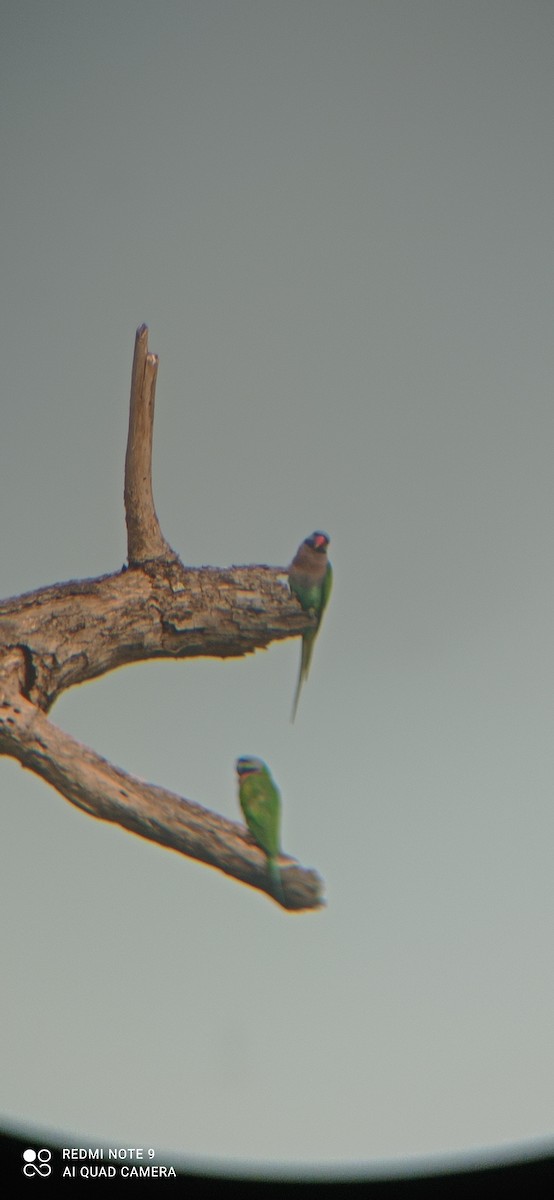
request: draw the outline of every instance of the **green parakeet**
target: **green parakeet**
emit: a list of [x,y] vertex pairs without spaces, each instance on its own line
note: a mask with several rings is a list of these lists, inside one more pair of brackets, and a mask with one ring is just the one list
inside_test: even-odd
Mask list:
[[275,894],[282,900],[284,899],[279,868],[276,861],[280,851],[280,794],[265,763],[259,758],[246,756],[238,759],[235,764],[238,777],[240,805],[248,828],[255,840],[267,856],[269,873]]
[[327,547],[330,541],[329,536],[324,532],[316,531],[301,544],[288,570],[289,584],[292,592],[299,600],[303,608],[317,617],[317,626],[303,633],[301,659],[298,680],[290,720],[294,721],[302,684],[308,675],[314,644],[331,591],[333,575],[331,565],[327,557]]

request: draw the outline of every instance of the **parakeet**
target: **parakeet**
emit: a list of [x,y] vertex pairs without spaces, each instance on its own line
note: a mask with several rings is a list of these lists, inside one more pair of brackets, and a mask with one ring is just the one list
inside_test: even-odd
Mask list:
[[302,684],[308,675],[314,644],[331,591],[333,575],[331,565],[327,557],[327,548],[331,538],[325,533],[317,530],[301,544],[288,570],[288,577],[291,590],[298,599],[305,610],[311,611],[317,618],[317,626],[303,633],[301,660],[298,679],[290,721],[294,721]]
[[280,794],[266,765],[260,758],[246,756],[236,759],[236,768],[239,786],[239,800],[249,831],[267,856],[269,873],[275,894],[283,901],[283,895],[280,872],[276,860],[280,852]]

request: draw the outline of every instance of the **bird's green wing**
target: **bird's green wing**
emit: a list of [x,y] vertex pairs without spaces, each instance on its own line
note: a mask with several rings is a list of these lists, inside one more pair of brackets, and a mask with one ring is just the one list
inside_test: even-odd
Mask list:
[[267,855],[272,858],[278,855],[280,850],[279,841],[280,807],[279,795],[270,778],[265,776],[253,776],[242,781],[240,792],[241,805],[250,831],[257,842]]
[[321,613],[320,620],[328,603],[332,589],[333,579],[333,571],[330,563],[329,563],[322,587],[322,599],[320,613]]

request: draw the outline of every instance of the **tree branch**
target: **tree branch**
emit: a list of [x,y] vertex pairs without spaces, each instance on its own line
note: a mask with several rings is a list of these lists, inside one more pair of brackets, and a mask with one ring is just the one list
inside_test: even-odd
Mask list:
[[[221,657],[242,656],[275,640],[300,634],[315,623],[282,582],[284,569],[261,565],[223,569],[184,567],[163,536],[154,507],[151,478],[153,420],[157,357],[148,353],[146,325],[137,330],[133,363],[128,441],[125,465],[125,505],[130,569],[96,578],[53,585],[0,603],[0,752],[12,756],[47,781],[73,804],[99,819],[115,822],[134,833],[210,865],[257,889],[272,895],[265,856],[244,828],[194,803],[125,773],[56,727],[45,715],[63,690],[131,662],[153,658],[207,655]],[[283,855],[280,860],[285,908],[297,911],[321,906],[321,881],[317,874]]]
[[178,557],[162,535],[153,500],[152,481],[152,453],[155,392],[159,357],[148,352],[148,328],[143,324],[136,333],[131,386],[129,427],[125,466],[124,500],[128,538],[128,561],[130,566],[157,559],[174,562]]
[[64,690],[130,663],[156,658],[215,657],[239,657],[302,631],[312,622],[281,581],[282,570],[265,566],[218,568],[186,568],[179,562],[153,564],[96,578],[53,585],[0,603],[0,647],[25,646],[27,666],[25,695],[46,712]]
[[[0,752],[13,756],[25,767],[42,777],[75,806],[101,820],[113,822],[142,837],[214,867],[244,883],[272,895],[266,858],[243,827],[173,793],[142,781],[119,769],[54,725],[41,711],[20,695],[11,702],[5,699],[0,706]],[[294,859],[283,856],[279,859],[285,907],[294,912],[321,905],[321,881],[315,872],[301,868]]]

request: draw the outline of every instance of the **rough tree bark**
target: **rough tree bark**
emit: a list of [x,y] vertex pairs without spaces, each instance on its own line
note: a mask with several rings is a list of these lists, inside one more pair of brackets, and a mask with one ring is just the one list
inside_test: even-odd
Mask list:
[[[22,766],[41,776],[73,804],[99,819],[115,822],[134,833],[210,865],[271,896],[266,859],[244,827],[179,796],[127,774],[55,726],[46,715],[58,696],[66,689],[129,663],[160,657],[242,656],[279,639],[301,634],[313,620],[301,608],[283,581],[284,569],[260,565],[222,569],[185,567],[163,537],[153,503],[151,472],[154,405],[158,358],[148,351],[148,328],[137,329],[133,365],[124,494],[128,541],[128,566],[115,574],[52,585],[0,603],[0,752],[18,759]],[[316,872],[283,855],[280,861],[285,906],[290,912],[320,907],[322,884]]]

